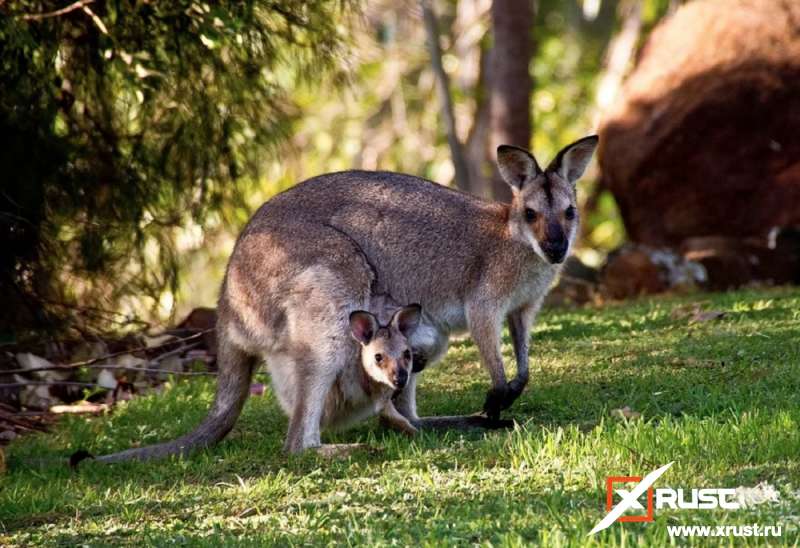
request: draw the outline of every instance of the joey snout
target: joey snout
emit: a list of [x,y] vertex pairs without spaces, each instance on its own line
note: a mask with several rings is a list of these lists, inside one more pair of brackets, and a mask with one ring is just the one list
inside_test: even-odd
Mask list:
[[398,367],[394,375],[393,381],[395,386],[395,389],[400,390],[404,388],[407,383],[409,375],[407,370],[401,367]]

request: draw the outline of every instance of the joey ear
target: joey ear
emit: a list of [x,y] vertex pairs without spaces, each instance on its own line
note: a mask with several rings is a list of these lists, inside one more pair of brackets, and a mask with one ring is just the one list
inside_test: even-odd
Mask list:
[[352,336],[358,341],[363,344],[367,344],[371,341],[378,329],[378,322],[375,316],[369,312],[361,310],[357,310],[350,314],[349,320]]
[[421,318],[421,306],[418,304],[410,304],[397,311],[393,316],[391,321],[391,325],[406,337],[410,337],[419,325]]
[[542,172],[533,155],[525,149],[509,145],[500,145],[497,149],[497,160],[499,171],[504,181],[510,185],[512,189],[521,190],[526,181]]
[[595,134],[581,139],[563,148],[557,155],[548,167],[546,171],[555,172],[572,184],[576,183],[584,173],[591,159],[599,140]]

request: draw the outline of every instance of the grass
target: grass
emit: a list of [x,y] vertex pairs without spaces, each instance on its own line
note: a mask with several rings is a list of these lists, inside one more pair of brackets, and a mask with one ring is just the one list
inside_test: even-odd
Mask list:
[[[287,458],[280,451],[286,423],[271,393],[250,399],[234,432],[218,447],[187,459],[108,466],[86,462],[77,473],[62,466],[38,467],[34,460],[66,456],[78,448],[103,453],[176,436],[197,424],[210,404],[214,383],[199,381],[174,383],[160,395],[139,398],[101,418],[68,417],[53,433],[26,437],[9,447],[9,471],[0,480],[0,545],[326,544],[425,545],[453,544],[511,546],[534,544],[549,546],[598,545],[796,545],[800,539],[800,290],[774,289],[653,299],[598,308],[546,311],[535,329],[531,355],[532,383],[508,414],[519,422],[515,430],[475,434],[425,433],[412,440],[379,428],[375,419],[345,433],[323,434],[325,441],[370,443],[377,450],[359,452],[346,459],[326,461],[313,454]],[[781,501],[737,510],[657,510],[654,523],[618,523],[592,537],[586,535],[604,515],[605,476],[643,475],[670,461],[676,462],[656,485],[688,488],[753,486],[764,480],[778,489]],[[424,414],[455,414],[479,410],[489,381],[471,341],[454,342],[445,360],[424,372],[419,407]],[[783,526],[782,538],[669,539],[667,524],[754,524]],[[671,313],[676,307],[700,301],[708,309],[726,311],[724,318],[694,324]],[[627,406],[642,416],[637,420],[618,419],[613,410]],[[503,351],[510,365],[511,343],[505,337]]]

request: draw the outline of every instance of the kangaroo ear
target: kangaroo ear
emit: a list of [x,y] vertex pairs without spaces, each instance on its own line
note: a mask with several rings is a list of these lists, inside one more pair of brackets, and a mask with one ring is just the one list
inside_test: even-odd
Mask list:
[[419,325],[421,318],[421,306],[418,304],[411,304],[402,308],[395,313],[391,321],[391,325],[406,337],[410,337]]
[[567,146],[560,151],[548,167],[547,171],[558,173],[563,178],[573,184],[583,175],[592,157],[594,151],[598,143],[599,139],[595,134],[581,139]]
[[514,189],[521,190],[524,184],[542,171],[531,153],[521,148],[509,145],[500,145],[497,149],[497,160],[500,173],[503,179]]
[[375,316],[368,311],[358,310],[351,313],[349,317],[349,321],[352,335],[358,341],[363,344],[367,344],[371,341],[378,329],[378,322]]

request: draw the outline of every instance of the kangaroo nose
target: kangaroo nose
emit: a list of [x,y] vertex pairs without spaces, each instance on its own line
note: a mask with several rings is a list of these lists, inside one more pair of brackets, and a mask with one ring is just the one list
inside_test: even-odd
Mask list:
[[406,385],[408,378],[408,372],[404,369],[398,369],[395,375],[395,382],[396,388],[402,388]]
[[564,240],[549,241],[543,243],[542,250],[551,263],[555,264],[563,262],[565,258],[568,246],[566,239],[562,239]]

